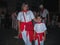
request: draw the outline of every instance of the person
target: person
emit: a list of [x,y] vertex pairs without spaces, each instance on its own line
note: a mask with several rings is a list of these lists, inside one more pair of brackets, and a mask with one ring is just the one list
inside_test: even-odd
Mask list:
[[44,41],[46,40],[46,32],[47,28],[45,24],[46,23],[42,23],[42,18],[39,14],[37,17],[37,20],[39,20],[34,26],[34,31],[35,35],[34,33],[35,37],[35,45],[44,45]]
[[42,4],[39,6],[40,10],[40,14],[42,17],[43,18],[42,21],[43,22],[48,25],[49,23],[50,18],[49,20],[49,14],[48,10],[44,8],[43,4]]
[[1,29],[2,27],[5,28],[5,14],[2,10],[1,17]]
[[14,38],[18,39],[18,34],[17,36],[18,32],[18,28],[17,19],[17,10],[15,10],[12,14],[11,16],[12,20],[12,28],[14,31],[15,33],[16,31],[16,36],[15,34]]
[[18,11],[14,11],[11,16],[12,18],[12,28],[15,30],[17,30],[17,16],[16,12]]
[[26,3],[24,2],[21,7],[22,11],[20,11],[17,17],[18,22],[19,34],[18,33],[19,38],[22,38],[24,40],[25,44],[26,45],[32,45],[32,43],[31,43],[34,39],[33,40],[34,36],[34,30],[32,20],[36,21],[37,23],[37,21],[34,16],[33,12],[30,10],[29,9],[28,3]]

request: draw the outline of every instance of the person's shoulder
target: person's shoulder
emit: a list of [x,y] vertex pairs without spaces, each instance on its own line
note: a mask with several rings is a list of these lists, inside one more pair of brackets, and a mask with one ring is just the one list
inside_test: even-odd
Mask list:
[[43,25],[45,25],[45,23],[40,23]]
[[30,10],[28,10],[28,12],[33,12]]
[[32,14],[34,13],[30,10],[28,10],[28,14]]

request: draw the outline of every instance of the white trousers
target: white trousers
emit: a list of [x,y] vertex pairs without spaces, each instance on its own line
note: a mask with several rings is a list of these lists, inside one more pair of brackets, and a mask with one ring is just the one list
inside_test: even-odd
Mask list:
[[[35,40],[35,45],[38,45],[38,40],[39,39]],[[40,41],[40,45],[44,45],[44,41]]]
[[22,37],[25,43],[25,45],[32,45],[32,44],[29,39],[29,34],[27,37],[27,34],[25,30],[22,32]]

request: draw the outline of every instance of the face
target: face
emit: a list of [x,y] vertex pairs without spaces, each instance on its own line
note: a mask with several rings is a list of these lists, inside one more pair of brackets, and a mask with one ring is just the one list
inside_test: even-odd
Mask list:
[[41,11],[44,7],[43,5],[40,5],[40,6]]
[[40,8],[40,10],[43,10],[45,8]]
[[42,18],[41,17],[37,17],[37,19],[40,23],[42,20]]
[[22,6],[23,10],[28,10],[28,5],[26,4],[27,5],[23,5],[23,8]]

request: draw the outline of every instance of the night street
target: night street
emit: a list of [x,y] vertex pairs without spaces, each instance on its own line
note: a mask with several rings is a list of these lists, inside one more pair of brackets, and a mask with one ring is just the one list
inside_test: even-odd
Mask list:
[[[16,31],[12,29],[1,29],[0,34],[0,45],[24,45],[24,43],[22,39],[21,40],[17,39],[14,38],[15,35],[17,35],[17,31]],[[60,40],[59,42],[60,38],[59,40],[60,36],[59,37],[60,33],[60,29],[57,27],[53,28],[52,29],[50,28],[49,28],[47,36],[47,41],[46,39],[45,45],[60,45]]]
[[[36,37],[38,37],[35,39],[38,39],[38,44],[40,40],[41,41],[44,35],[44,40],[46,36],[46,41],[43,43],[41,44],[40,42],[40,45],[60,45],[60,0],[0,0],[0,45],[22,45],[27,45],[31,43],[29,41],[31,41],[33,37],[33,36]],[[31,40],[27,41],[26,40],[25,44],[24,43],[23,39],[19,39],[17,35],[19,34],[17,33],[21,33],[21,31],[24,38],[25,39],[27,40],[29,38],[27,38],[28,35],[30,39],[31,37]],[[35,44],[33,40],[32,45],[36,45],[34,44],[38,45],[36,42]],[[35,36],[33,35],[33,29],[35,33]],[[46,31],[47,29],[47,33]],[[27,35],[26,37],[26,33]],[[40,34],[41,32],[41,35]],[[41,37],[41,40],[40,38]]]

